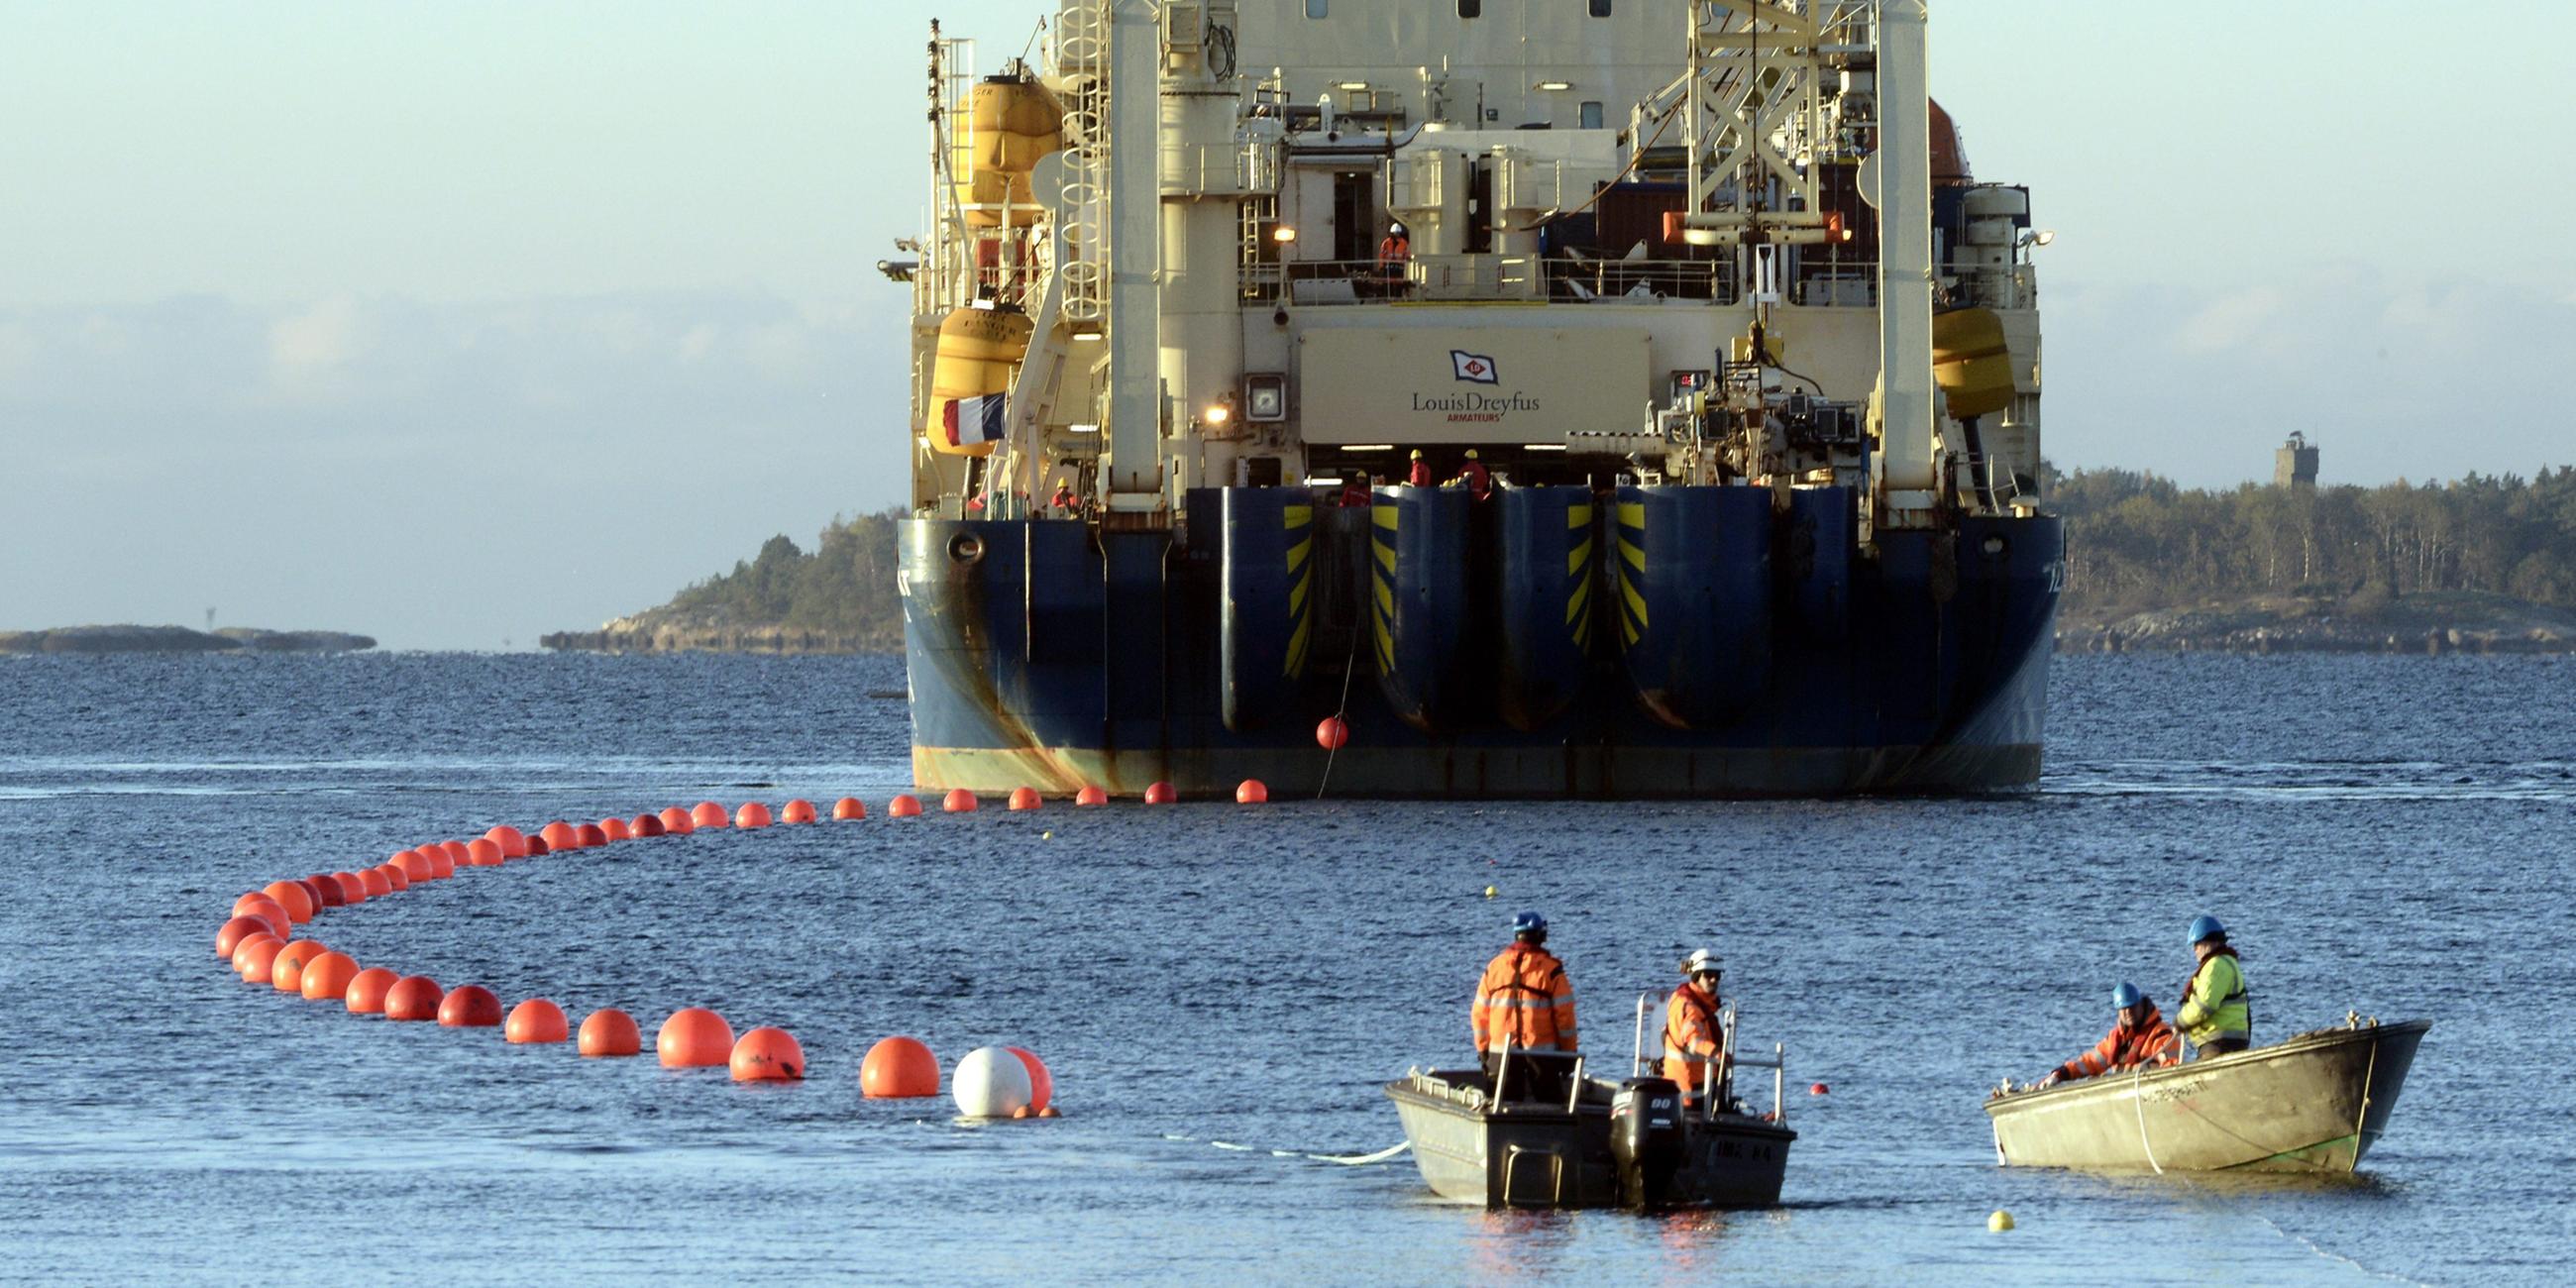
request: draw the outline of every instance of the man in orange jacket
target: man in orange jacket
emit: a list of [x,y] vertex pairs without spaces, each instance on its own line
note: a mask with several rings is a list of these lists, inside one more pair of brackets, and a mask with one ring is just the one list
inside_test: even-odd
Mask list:
[[1682,1088],[1686,1105],[1697,1107],[1704,1087],[1716,1086],[1722,1094],[1727,1082],[1719,1017],[1721,964],[1715,951],[1704,948],[1694,952],[1680,964],[1686,980],[1668,999],[1661,1074]]
[[1498,1072],[1499,1053],[1507,1037],[1512,1051],[1575,1053],[1577,1046],[1575,1007],[1571,986],[1561,962],[1545,950],[1548,923],[1538,912],[1524,911],[1514,919],[1514,941],[1488,963],[1479,982],[1471,1012],[1471,1024],[1480,1063],[1488,1074]]
[[2141,1067],[2159,1067],[2180,1064],[2179,1038],[2148,997],[2134,984],[2122,982],[2112,992],[2118,1017],[2113,1028],[2096,1047],[2062,1064],[2040,1080],[2040,1087]]

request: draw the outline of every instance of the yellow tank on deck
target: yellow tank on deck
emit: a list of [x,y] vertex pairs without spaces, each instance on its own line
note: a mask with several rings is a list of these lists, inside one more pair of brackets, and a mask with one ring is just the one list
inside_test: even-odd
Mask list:
[[1006,393],[1033,334],[1034,324],[1023,312],[1008,308],[963,307],[950,311],[940,322],[931,375],[931,395],[924,432],[934,450],[954,455],[989,456],[997,443],[975,440],[970,426],[962,426],[951,410],[958,400]]

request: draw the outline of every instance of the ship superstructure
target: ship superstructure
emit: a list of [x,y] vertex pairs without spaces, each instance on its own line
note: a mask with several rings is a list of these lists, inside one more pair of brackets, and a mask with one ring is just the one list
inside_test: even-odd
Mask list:
[[[1066,0],[1036,59],[977,75],[971,45],[934,30],[930,61],[934,225],[886,269],[914,286],[914,483],[903,568],[918,780],[931,787],[1227,791],[1242,777],[1337,792],[1668,795],[2010,787],[2035,778],[2061,531],[2037,509],[2039,336],[2027,190],[1972,180],[1955,132],[1926,94],[1923,3],[1738,0]],[[1313,725],[1343,715],[1351,744],[1326,756]]]

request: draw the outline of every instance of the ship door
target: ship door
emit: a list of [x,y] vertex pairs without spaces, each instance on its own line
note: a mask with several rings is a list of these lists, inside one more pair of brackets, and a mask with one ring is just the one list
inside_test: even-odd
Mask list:
[[1378,238],[1384,233],[1387,220],[1381,214],[1376,195],[1376,175],[1373,170],[1335,172],[1333,179],[1333,259],[1347,262],[1371,262],[1375,256]]

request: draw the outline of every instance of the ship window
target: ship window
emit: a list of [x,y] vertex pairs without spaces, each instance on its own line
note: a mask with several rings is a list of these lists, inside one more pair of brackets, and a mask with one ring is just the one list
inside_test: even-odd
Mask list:
[[1579,127],[1586,129],[1600,129],[1603,124],[1603,103],[1599,101],[1583,101],[1579,107]]
[[1589,0],[1589,16],[1596,18],[1605,18],[1611,16],[1612,10],[1612,0]]
[[1310,19],[1321,19],[1328,16],[1329,0],[1305,0],[1304,4],[1305,16]]
[[1463,19],[1473,19],[1481,17],[1481,0],[1457,0],[1457,12],[1459,17]]

